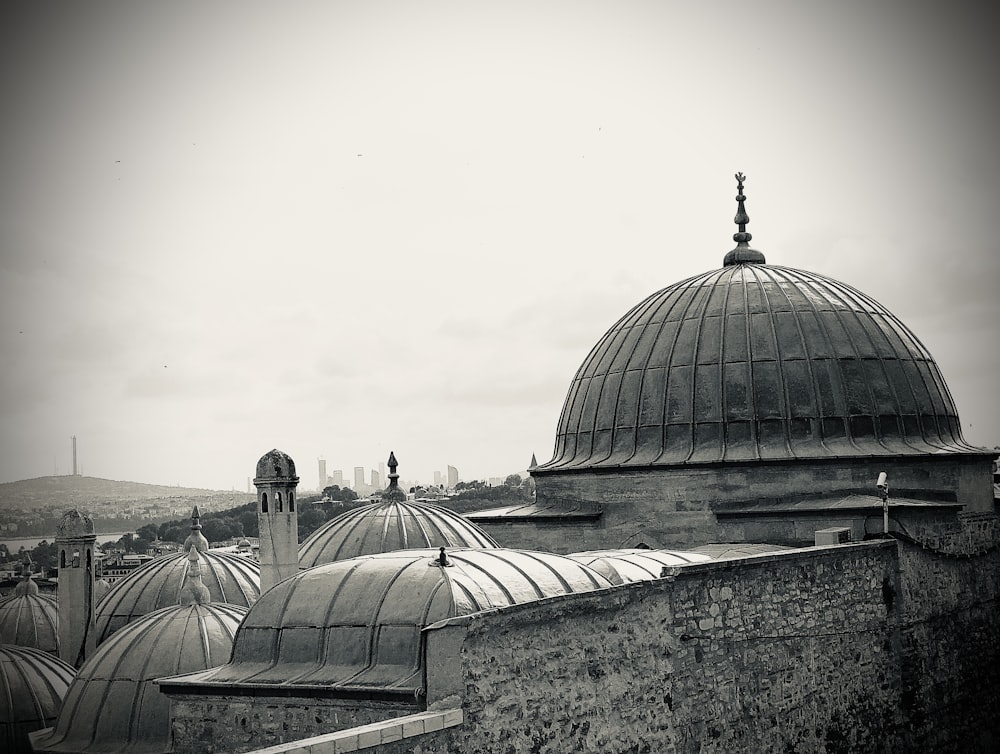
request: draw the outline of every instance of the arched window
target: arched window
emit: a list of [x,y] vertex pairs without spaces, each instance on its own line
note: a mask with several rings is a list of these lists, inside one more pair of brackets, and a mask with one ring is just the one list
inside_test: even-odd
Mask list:
[[294,493],[289,491],[288,498],[289,508],[289,512],[294,512]]
[[265,491],[261,496],[261,510],[264,514],[268,512],[268,503],[267,494]]
[[277,492],[276,495],[277,506],[276,511],[281,513],[283,510],[283,504],[281,492]]

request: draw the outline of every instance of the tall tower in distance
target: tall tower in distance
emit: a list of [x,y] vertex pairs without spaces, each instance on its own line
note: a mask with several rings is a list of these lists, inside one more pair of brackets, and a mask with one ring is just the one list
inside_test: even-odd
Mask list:
[[95,603],[94,597],[96,564],[95,559],[96,536],[92,519],[73,508],[64,513],[58,526],[55,541],[58,553],[59,615],[59,657],[78,669],[93,652],[96,646]]
[[325,459],[321,458],[318,461],[318,476],[319,484],[317,489],[321,492],[327,485],[327,472]]
[[298,547],[296,501],[296,489],[299,479],[296,474],[294,461],[286,454],[273,448],[258,461],[253,482],[257,489],[260,546],[259,557],[261,569],[260,576],[262,593],[281,581],[298,572]]
[[454,489],[459,481],[458,471],[456,467],[449,465],[447,467],[447,485],[449,489]]
[[71,437],[72,461],[72,476],[79,476],[78,468],[77,453],[77,439],[75,435]]

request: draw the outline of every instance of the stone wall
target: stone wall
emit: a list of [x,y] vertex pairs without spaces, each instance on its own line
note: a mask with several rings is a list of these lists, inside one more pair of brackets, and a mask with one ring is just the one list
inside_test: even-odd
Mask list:
[[[935,546],[891,539],[678,566],[661,579],[540,601],[448,620],[426,629],[427,710],[461,709],[465,721],[459,725],[355,749],[380,754],[471,752],[507,754],[560,754],[564,752],[718,754],[733,752],[993,752],[1000,743],[1000,673],[1000,619],[996,599],[1000,575],[996,517],[965,515],[955,527],[918,532]],[[269,736],[252,738],[258,745],[328,732],[352,723],[351,712],[336,721],[315,715],[324,702],[302,698],[255,700],[242,711],[223,698],[214,708],[193,697],[184,701],[189,745],[176,751],[213,751],[202,744],[237,736],[261,714]],[[237,746],[214,751],[245,751],[253,746],[244,731]],[[395,712],[387,705],[378,711],[389,721]],[[307,751],[326,751],[328,740]]]
[[421,711],[422,705],[372,701],[368,702],[326,698],[320,695],[296,694],[289,688],[284,695],[262,696],[217,695],[211,696],[171,692],[168,685],[171,702],[172,754],[229,754],[248,751],[331,732],[353,728]]
[[464,697],[465,725],[399,747],[389,743],[372,749],[386,754],[418,750],[426,754],[453,751],[501,752],[505,754],[585,752],[882,751],[885,740],[897,736],[899,671],[893,641],[896,582],[895,544],[884,542],[689,565],[674,569],[672,577],[456,619],[428,631],[428,666],[435,662],[435,633],[462,632],[461,666],[455,665],[450,685]]
[[[1000,743],[996,711],[1000,706],[1000,619],[996,602],[1000,557],[996,547],[977,557],[956,557],[907,543],[884,541],[680,567],[670,578],[455,620],[429,631],[429,663],[436,633],[461,632],[461,668],[449,684],[464,697],[465,726],[399,745],[385,744],[367,750],[384,754],[455,752],[672,752],[698,754],[733,752],[994,752]],[[441,642],[454,655],[455,635]]]

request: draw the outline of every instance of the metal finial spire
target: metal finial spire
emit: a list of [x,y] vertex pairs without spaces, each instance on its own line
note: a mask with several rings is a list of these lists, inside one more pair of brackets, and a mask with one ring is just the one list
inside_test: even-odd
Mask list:
[[406,494],[398,485],[398,480],[399,476],[396,472],[398,465],[394,454],[391,450],[387,464],[390,470],[388,477],[389,483],[382,496],[383,501],[402,502],[406,501]]
[[732,236],[737,243],[737,247],[726,254],[724,258],[724,266],[749,263],[765,263],[764,254],[749,247],[749,242],[752,238],[752,234],[746,231],[746,226],[750,219],[746,211],[745,205],[746,197],[743,192],[743,186],[746,176],[741,172],[737,172],[735,176],[737,183],[738,193],[736,197],[738,207],[734,222],[739,226],[739,231]]
[[746,232],[746,225],[750,219],[745,208],[745,204],[746,197],[743,193],[743,182],[747,179],[740,171],[735,174],[738,185],[738,193],[736,197],[738,204],[738,210],[733,222],[739,225],[739,232],[732,238],[740,244],[746,244],[752,239],[752,235]]

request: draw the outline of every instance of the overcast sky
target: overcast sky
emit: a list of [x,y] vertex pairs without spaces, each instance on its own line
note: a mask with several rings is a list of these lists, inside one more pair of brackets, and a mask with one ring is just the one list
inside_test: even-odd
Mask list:
[[936,357],[958,406],[967,441],[999,445],[998,366],[1000,191],[997,54],[987,2],[873,2],[466,1],[240,2],[4,3],[0,11],[1,192],[0,482],[70,472],[70,436],[76,434],[85,475],[161,484],[243,490],[259,456],[276,446],[295,458],[304,489],[316,488],[319,456],[333,469],[376,465],[395,450],[404,479],[425,479],[452,463],[466,480],[524,471],[532,455],[549,460],[560,409],[576,368],[613,321],[645,296],[685,277],[719,267],[732,242],[736,170],[745,172],[753,244],[773,263],[825,274],[874,296],[908,324]]

